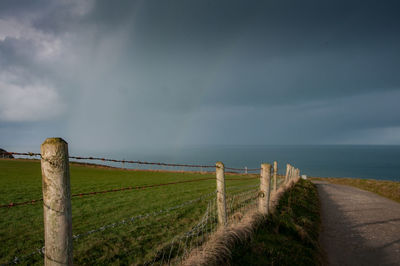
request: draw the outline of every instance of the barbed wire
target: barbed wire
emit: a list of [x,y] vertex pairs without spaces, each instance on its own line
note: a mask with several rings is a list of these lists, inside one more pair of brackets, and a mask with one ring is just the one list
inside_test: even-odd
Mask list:
[[[91,195],[101,194],[121,191],[142,189],[154,187],[170,185],[184,183],[193,182],[205,180],[210,180],[214,178],[205,178],[201,179],[182,181],[172,182],[168,183],[151,185],[143,186],[133,186],[115,189],[100,191],[87,192],[79,193],[71,195],[71,197],[79,197]],[[102,158],[94,157],[89,157],[69,156],[69,158],[81,160],[99,160],[113,162],[129,163],[146,164],[155,165],[172,166],[195,167],[203,167],[207,168],[216,167],[216,166],[181,164],[176,164],[158,163],[137,161],[119,160]],[[23,205],[34,204],[43,201],[43,197],[39,199],[35,199],[22,202],[11,202],[7,204],[0,204],[0,208],[9,208]],[[3,154],[11,155],[28,156],[37,156],[42,157],[40,153],[26,152],[4,152]],[[246,180],[252,178],[238,178],[234,179],[232,178],[226,180]],[[225,169],[230,170],[242,170],[244,169],[226,167]],[[247,169],[247,171],[257,170],[259,169]]]
[[187,180],[172,182],[156,184],[151,185],[137,186],[133,186],[115,189],[107,190],[103,191],[91,192],[80,193],[71,195],[71,197],[85,196],[89,195],[102,194],[113,192],[116,192],[130,190],[137,190],[151,188],[163,186],[174,185],[178,184],[196,182],[208,180],[213,180],[216,178],[200,178],[196,179]]
[[[257,175],[256,177],[240,178],[225,178],[225,181],[244,181],[248,180],[259,179],[259,178]],[[215,179],[214,177],[213,179]]]
[[[192,226],[189,230],[178,235],[171,240],[169,242],[165,247],[157,251],[151,262],[149,261],[143,264],[146,265],[152,265],[156,264],[156,260],[160,266],[166,264],[171,265],[171,261],[175,258],[172,258],[172,251],[176,248],[176,253],[175,255],[181,258],[188,254],[190,250],[193,243],[193,239],[197,237],[201,234],[202,239],[204,242],[205,235],[212,232],[216,230],[216,224],[214,227],[212,223],[216,223],[216,212],[213,214],[214,211],[216,211],[216,197],[214,197],[208,201],[207,208],[199,222]],[[177,244],[177,249],[175,245],[175,244]]]
[[257,187],[261,186],[259,184],[255,184],[255,185],[238,186],[227,186],[226,188],[227,192],[235,191],[237,190],[241,190],[245,188],[250,188]]
[[[195,179],[179,181],[166,183],[157,184],[140,186],[133,186],[115,189],[106,190],[102,191],[84,192],[82,193],[72,194],[71,197],[81,197],[91,195],[102,194],[116,192],[131,190],[138,190],[157,187],[164,186],[179,184],[186,183],[196,182],[208,180],[213,180],[216,178],[202,178],[198,179]],[[42,201],[43,201],[43,198],[39,198],[41,199],[37,199],[21,202],[4,204],[0,205],[0,208],[4,208],[8,207],[9,208],[17,206],[32,204]]]
[[2,152],[3,155],[14,155],[29,156],[34,157],[32,156],[37,156],[41,157],[41,154],[39,153],[27,152],[23,153],[17,152]]
[[228,193],[226,196],[226,197],[237,196],[245,195],[250,194],[254,192],[259,190],[258,187],[257,189],[255,185],[253,189],[251,189],[247,190],[238,192],[239,193]]
[[141,220],[152,216],[156,216],[161,214],[170,212],[177,209],[184,207],[191,204],[202,200],[216,193],[216,191],[213,191],[213,192],[205,194],[195,199],[190,200],[180,204],[164,209],[134,216],[121,220],[121,221],[110,224],[105,225],[100,227],[96,229],[90,230],[86,232],[81,234],[73,235],[73,239],[75,240],[88,235],[98,232],[103,231],[107,229],[112,228],[129,223],[131,223],[137,220]]
[[[207,208],[204,214],[190,230],[183,233],[173,239],[171,248],[169,253],[162,254],[161,264],[163,264],[165,255],[169,256],[166,263],[170,264],[170,259],[174,241],[179,242],[178,253],[182,243],[184,250],[184,256],[190,249],[194,238],[197,245],[200,233],[204,240],[204,235],[214,231],[216,227],[216,209],[216,198],[214,197],[208,200]],[[91,230],[78,234],[73,235],[73,240],[77,240],[89,235],[107,230],[148,218],[166,214],[173,211],[208,198],[216,193],[216,191],[201,195],[201,196],[170,207],[129,217],[116,222],[107,224]],[[257,185],[239,186],[234,186],[228,187],[227,199],[230,206],[228,216],[233,214],[237,210],[250,205],[258,196],[257,190],[258,184]],[[100,191],[86,192],[71,195],[71,197],[77,197],[121,191],[143,189],[155,187],[208,180],[215,180],[215,178],[200,178],[159,184],[126,187]],[[119,160],[105,158],[69,156],[70,159],[81,160],[98,160],[110,162],[116,162],[138,164],[166,166],[183,167],[192,167],[213,168],[217,166],[213,165],[175,164],[139,161]],[[13,260],[6,264],[0,265],[8,265],[20,263],[36,254],[45,255],[45,246],[26,255],[16,256]],[[36,203],[43,200],[42,198],[23,202],[0,205],[0,207],[11,207]],[[38,153],[25,153],[7,152],[3,154],[27,156],[42,156]],[[246,169],[248,168],[235,168],[225,167],[225,170],[240,171],[257,171],[261,168]],[[226,181],[238,181],[258,179],[258,175],[257,177],[235,178],[226,178]],[[281,180],[277,180],[277,188],[285,181]],[[253,188],[244,190],[246,188]]]
[[[73,194],[72,193],[71,197],[80,197],[99,194],[103,194],[130,190],[138,190],[157,187],[164,186],[186,183],[188,183],[209,180],[213,180],[216,178],[202,178],[198,179],[195,179],[179,181],[166,183],[155,184],[151,185],[139,186],[133,186],[113,189],[100,191],[85,192]],[[11,202],[7,204],[2,204],[1,203],[0,208],[9,208],[24,205],[34,204],[43,201],[43,197],[39,199],[35,199],[22,202]],[[226,181],[242,181],[256,179],[260,178],[258,177],[250,177],[248,178],[226,178]]]
[[[216,178],[201,178],[199,179],[195,179],[179,181],[166,183],[157,184],[141,186],[133,186],[121,188],[107,190],[99,191],[85,192],[73,194],[72,193],[71,197],[81,197],[91,195],[102,194],[131,190],[138,190],[157,187],[164,186],[186,183],[188,183],[209,180],[213,180]],[[9,208],[24,205],[34,204],[43,201],[43,198],[38,199],[35,199],[22,202],[15,202],[17,203],[12,202],[7,204],[2,204],[1,203],[0,208]],[[254,177],[250,178],[233,178],[225,179],[228,181],[240,181],[247,180],[258,179],[258,177]]]
[[226,200],[227,204],[227,210],[228,218],[232,219],[235,212],[240,210],[246,206],[247,206],[253,201],[259,197],[259,188],[254,188],[249,190],[238,192],[240,193],[231,193],[227,194]]
[[[214,165],[187,164],[175,163],[153,162],[134,160],[123,160],[107,158],[99,157],[95,157],[69,156],[69,159],[82,160],[93,160],[106,162],[123,163],[131,164],[148,165],[166,166],[177,167],[201,168],[218,168],[218,166]],[[9,155],[32,156],[37,156],[42,157],[40,153],[27,152],[23,153],[17,152],[4,152],[3,155]],[[225,167],[225,170],[228,170],[244,172],[258,171],[262,168],[239,168]]]
[[[200,245],[206,241],[208,235],[214,232],[217,228],[217,217],[216,198],[214,198],[209,201],[207,209],[200,220],[186,232],[180,234],[172,239],[157,252],[152,261],[144,264],[145,265],[173,265],[182,261],[190,252],[192,248]],[[227,196],[227,214],[230,220],[227,222],[231,222],[231,219],[235,219],[232,215],[234,211],[238,211],[247,206],[251,206],[258,197],[258,189],[254,189],[254,185],[250,186],[245,186],[253,188],[233,194],[230,194],[231,197]],[[234,199],[238,199],[238,201],[234,203]]]
[[42,257],[45,253],[45,246],[41,247],[43,248],[38,248],[33,251],[32,252],[25,255],[19,256],[14,257],[14,259],[6,263],[2,264],[0,264],[0,266],[7,266],[9,265],[21,263],[23,261],[29,258],[34,256],[35,255],[42,255]]
[[249,172],[254,171],[258,171],[262,169],[260,168],[237,168],[225,167],[226,170],[241,171],[245,171],[247,170]]
[[43,201],[42,197],[41,199],[37,199],[21,202],[15,202],[17,203],[11,202],[7,204],[4,204],[0,205],[0,208],[4,208],[8,207],[9,208],[18,206],[23,205],[33,204],[38,202]]
[[[163,166],[180,167],[201,168],[214,168],[218,166],[212,165],[207,165],[189,164],[173,163],[155,162],[151,162],[135,160],[122,160],[106,158],[98,157],[94,157],[70,156],[67,158],[71,159],[80,160],[92,160],[108,162],[123,163],[131,164],[152,165]],[[28,152],[24,153],[16,152],[5,152],[2,154],[9,155],[16,155],[33,156],[37,156],[42,157],[40,153],[36,153]]]
[[[194,238],[201,236],[204,242],[204,235],[212,232],[216,229],[216,224],[213,228],[213,223],[216,223],[216,214],[211,213],[215,208],[216,198],[214,197],[208,200],[207,209],[198,223],[193,226],[190,230],[183,233],[171,240],[168,254],[163,254],[161,265],[163,264],[165,255],[168,257],[166,259],[169,264],[171,258],[171,254],[174,243],[185,239],[185,243],[179,243],[178,249],[184,248],[182,257],[190,251],[192,244]],[[86,236],[137,221],[171,212],[202,200],[216,194],[216,190],[196,198],[195,198],[173,206],[159,210],[133,216],[124,219],[117,222],[104,225],[95,229],[90,230],[83,233],[73,235],[73,240],[77,240]],[[252,188],[236,193],[227,193],[227,213],[230,218],[235,212],[253,203],[258,197],[257,190],[258,184],[256,185],[251,185],[240,187],[243,188]],[[35,250],[27,255],[17,256],[10,262],[2,265],[9,265],[21,263],[31,257],[37,255],[45,255],[45,247],[35,249]],[[280,187],[283,183],[281,179],[276,186]],[[230,188],[237,188],[241,186],[234,186]],[[213,216],[213,220],[209,219]]]
[[[215,195],[216,191],[208,193],[200,196],[200,197],[190,200],[184,202],[167,208],[142,214],[129,217],[114,223],[104,225],[95,229],[90,230],[80,234],[76,234],[72,236],[73,240],[77,240],[83,237],[90,235],[94,233],[100,232],[123,225],[148,218],[148,217],[152,217],[167,213],[184,207],[194,203],[198,202],[211,196]],[[8,265],[17,264],[33,256],[38,254],[43,255],[45,254],[45,247],[41,247],[43,248],[36,249],[32,252],[28,254],[20,256],[15,256],[13,260],[5,264],[1,264],[1,266]]]

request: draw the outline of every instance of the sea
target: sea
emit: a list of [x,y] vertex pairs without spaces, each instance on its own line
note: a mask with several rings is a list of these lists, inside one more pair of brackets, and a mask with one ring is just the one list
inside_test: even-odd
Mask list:
[[[274,160],[278,162],[279,173],[283,174],[286,169],[286,164],[288,163],[300,169],[302,174],[315,177],[339,177],[362,178],[383,180],[400,181],[400,145],[218,145],[216,146],[192,146],[155,150],[130,151],[95,154],[98,156],[111,157],[116,159],[137,160],[155,162],[213,165],[218,161],[222,161],[226,167],[239,168],[243,169],[248,168],[259,168],[262,163],[272,163]],[[134,168],[149,167],[143,166],[131,165],[125,164],[124,167],[129,168]],[[114,165],[121,166],[119,163]]]

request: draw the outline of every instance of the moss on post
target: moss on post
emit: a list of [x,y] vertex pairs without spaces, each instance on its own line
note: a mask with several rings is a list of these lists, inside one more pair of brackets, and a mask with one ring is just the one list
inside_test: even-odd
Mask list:
[[271,165],[269,164],[261,164],[260,186],[259,199],[259,205],[258,203],[259,212],[265,215],[268,214],[269,210],[270,189],[271,173]]
[[69,166],[68,151],[68,145],[62,138],[47,138],[41,146],[41,153],[42,185],[43,199],[44,221],[45,254],[44,265],[72,265],[72,225],[71,202]]
[[218,217],[218,221],[220,225],[225,226],[227,223],[226,201],[225,190],[225,185],[224,168],[224,164],[221,162],[217,162],[216,165],[216,172],[217,192],[217,201]]

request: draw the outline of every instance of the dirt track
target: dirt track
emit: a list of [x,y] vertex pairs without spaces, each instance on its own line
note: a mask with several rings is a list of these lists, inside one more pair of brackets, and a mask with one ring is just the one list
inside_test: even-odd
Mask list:
[[400,204],[370,192],[365,191],[352,187],[327,183],[319,181],[312,181],[317,185],[321,203],[322,221],[322,230],[320,240],[321,245],[325,251],[328,265],[400,265]]

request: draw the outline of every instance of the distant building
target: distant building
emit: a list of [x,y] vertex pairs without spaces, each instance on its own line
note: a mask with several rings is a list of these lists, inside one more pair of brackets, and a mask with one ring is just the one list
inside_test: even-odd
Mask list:
[[15,158],[5,150],[0,148],[0,158]]

